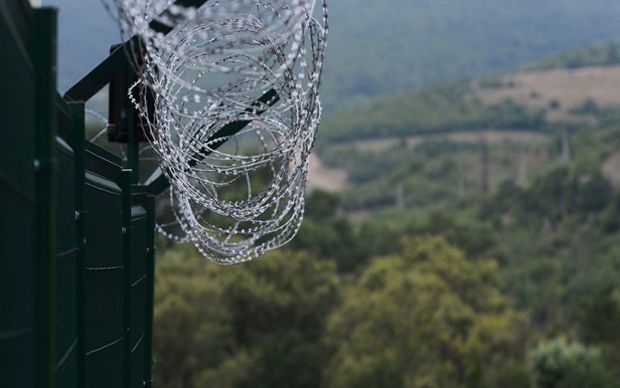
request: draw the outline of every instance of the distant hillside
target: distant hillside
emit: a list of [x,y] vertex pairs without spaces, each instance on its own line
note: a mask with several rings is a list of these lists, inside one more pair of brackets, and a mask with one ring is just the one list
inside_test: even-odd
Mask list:
[[371,97],[399,92],[417,86],[441,83],[469,77],[475,77],[494,71],[518,68],[539,58],[599,42],[611,41],[620,37],[620,2],[616,0],[474,0],[465,1],[445,0],[393,0],[387,1],[361,0],[334,0],[330,2],[332,19],[327,72],[325,78],[325,98],[328,110],[332,111],[369,101]]
[[397,139],[415,135],[489,129],[541,131],[561,125],[571,127],[592,125],[599,121],[617,119],[615,113],[620,105],[620,65],[606,65],[575,68],[552,68],[548,70],[527,70],[490,76],[474,81],[464,81],[438,86],[420,88],[390,96],[379,98],[369,105],[331,116],[323,122],[319,144],[358,142],[364,139]]
[[524,105],[508,99],[487,103],[480,98],[472,82],[463,81],[453,84],[417,89],[396,95],[378,98],[371,106],[356,109],[334,116],[324,121],[320,138],[320,144],[349,142],[365,139],[404,137],[421,134],[442,133],[492,128],[507,129],[540,130],[545,124],[543,110],[529,109]]
[[545,120],[550,123],[587,121],[601,115],[604,110],[620,106],[620,94],[617,90],[620,86],[620,65],[609,64],[602,66],[573,66],[566,68],[560,67],[547,70],[534,70],[511,73],[486,79],[473,83],[475,94],[484,104],[495,104],[503,101],[510,100],[530,110],[545,110]]
[[[382,1],[360,0],[331,0],[329,53],[323,94],[327,113],[336,112],[360,104],[366,104],[375,97],[404,91],[417,86],[441,83],[467,77],[475,77],[498,70],[513,69],[547,55],[577,48],[594,43],[620,39],[620,3],[616,0],[474,0],[465,1],[445,0],[398,0]],[[43,0],[47,3],[61,6],[60,49],[61,88],[65,89],[105,56],[109,44],[117,41],[119,36],[116,27],[97,0]]]
[[323,123],[317,149],[322,168],[346,178],[338,187],[343,193],[347,210],[360,217],[367,215],[370,209],[384,209],[405,206],[423,206],[443,200],[455,204],[470,197],[496,189],[507,182],[524,188],[553,166],[566,165],[577,155],[575,166],[578,170],[600,171],[615,187],[620,188],[620,126],[620,64],[616,64],[615,56],[620,46],[612,43],[592,46],[542,59],[517,71],[496,73],[473,80],[465,80],[433,86],[420,87],[390,96],[379,97],[371,104],[328,117]]
[[609,43],[597,44],[590,46],[548,57],[534,63],[525,68],[531,70],[547,70],[557,68],[579,68],[597,66],[611,66],[620,64],[620,43],[610,42]]
[[577,171],[600,171],[615,187],[620,188],[620,95],[617,91],[620,84],[620,65],[602,65],[597,61],[598,66],[519,71],[438,86],[419,88],[392,96],[382,97],[366,108],[359,108],[331,117],[324,121],[317,148],[322,168],[346,178],[338,187],[343,192],[345,208],[360,218],[377,209],[423,207],[439,202],[454,204],[497,189],[507,182],[517,187],[526,187],[551,168],[572,163]]

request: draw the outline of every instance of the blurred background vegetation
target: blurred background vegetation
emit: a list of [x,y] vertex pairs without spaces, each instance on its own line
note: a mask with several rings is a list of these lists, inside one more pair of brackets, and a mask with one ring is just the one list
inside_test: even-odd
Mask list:
[[547,58],[514,71],[490,74],[481,78],[425,87],[378,99],[371,105],[326,118],[315,156],[306,216],[300,234],[290,245],[251,264],[226,269],[206,264],[189,246],[173,247],[161,240],[157,286],[155,379],[161,387],[611,387],[620,386],[620,166],[620,95],[614,90],[620,79],[616,44],[610,42]]
[[[324,92],[326,112],[312,162],[306,217],[299,235],[290,245],[247,265],[223,268],[208,264],[190,246],[174,246],[160,239],[157,271],[154,385],[161,388],[231,387],[500,387],[567,388],[620,386],[620,59],[620,3],[614,0],[473,0],[466,2],[443,0],[393,0],[388,3],[368,0],[332,0],[332,29]],[[69,85],[94,57],[74,54],[80,48],[66,39],[60,41],[65,65],[63,85]],[[110,27],[89,23],[89,12],[64,22],[65,32],[98,27],[103,37]],[[73,0],[53,0],[66,8],[65,18],[77,15],[88,2]]]

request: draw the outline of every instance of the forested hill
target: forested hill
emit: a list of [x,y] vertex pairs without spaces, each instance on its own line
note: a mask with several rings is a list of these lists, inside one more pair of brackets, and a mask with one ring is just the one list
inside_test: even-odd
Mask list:
[[479,78],[416,88],[389,96],[381,96],[369,104],[353,108],[327,118],[323,123],[319,145],[376,139],[397,138],[425,134],[433,134],[488,129],[544,131],[562,126],[567,127],[582,127],[591,125],[595,115],[599,120],[604,110],[620,107],[620,96],[614,86],[620,84],[620,43],[607,43],[594,45],[544,58],[517,71],[496,73]]
[[[504,69],[520,67],[539,58],[594,43],[620,38],[620,3],[616,0],[474,0],[465,1],[445,0],[330,0],[330,33],[329,52],[323,94],[327,113],[340,111],[380,95],[391,94],[425,84],[434,84]],[[118,38],[119,34],[98,0],[43,0],[47,4],[61,5],[60,50],[61,88],[66,88],[105,56],[108,45]]]
[[534,63],[526,68],[526,70],[547,70],[561,68],[575,69],[580,68],[596,66],[609,66],[620,65],[620,43],[616,42],[610,42],[602,44],[595,44],[567,52],[550,56]]
[[476,76],[501,69],[517,68],[538,58],[598,42],[610,40],[620,36],[620,2],[613,0],[484,0],[457,1],[451,0],[391,0],[387,2],[368,0],[331,0],[332,29],[330,39],[329,65],[325,80],[325,97],[329,110],[363,101],[369,97],[397,92],[416,86],[458,79],[468,76]]
[[[339,189],[348,188],[350,194],[346,202],[355,211],[394,205],[396,197],[403,203],[435,203],[442,193],[451,193],[450,201],[457,201],[467,190],[467,186],[485,190],[494,188],[506,180],[523,184],[537,175],[527,165],[535,163],[540,168],[570,158],[569,133],[597,133],[609,128],[616,128],[620,118],[620,98],[616,86],[620,84],[620,46],[614,42],[590,46],[545,58],[517,71],[495,73],[481,78],[416,88],[395,95],[378,97],[373,103],[328,117],[323,123],[317,149],[324,169],[334,176],[338,173]],[[591,168],[603,169],[611,182],[620,182],[616,160],[620,160],[615,148],[600,158],[599,165]],[[486,143],[494,157],[486,171],[480,168],[480,161],[486,158]],[[415,190],[395,193],[393,187],[406,187],[408,181]],[[600,151],[581,138],[576,144],[583,142],[594,154]],[[436,190],[431,188],[444,178],[446,185]],[[417,181],[413,177],[416,171],[424,178]],[[434,192],[421,193],[419,188],[423,188]],[[561,144],[562,154],[558,156]]]

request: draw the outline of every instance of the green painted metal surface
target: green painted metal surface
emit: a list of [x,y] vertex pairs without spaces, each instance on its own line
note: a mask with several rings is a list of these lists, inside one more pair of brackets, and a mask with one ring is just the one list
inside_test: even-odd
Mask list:
[[[32,163],[35,158],[35,137],[34,106],[35,94],[34,69],[29,50],[33,43],[33,15],[30,9],[14,2],[1,1],[0,6],[0,44],[4,57],[12,60],[0,60],[0,72],[12,75],[3,78],[0,90],[0,104],[3,114],[0,126],[3,138],[0,144],[0,202],[2,206],[2,216],[0,220],[0,233],[2,240],[0,247],[0,256],[2,263],[0,274],[0,358],[0,381],[8,387],[32,387],[34,383],[34,259],[34,237],[32,232],[35,218],[35,183]],[[9,96],[7,90],[14,91]]]
[[54,370],[56,387],[77,387],[78,354],[78,276],[79,272],[78,263],[81,248],[76,239],[77,227],[75,212],[77,208],[76,166],[74,152],[70,145],[60,138],[56,138],[56,152],[58,172],[56,190],[57,205],[56,228],[56,253],[54,259],[56,278],[55,319],[55,335]]
[[54,304],[56,300],[55,274],[57,269],[54,261],[56,242],[55,230],[56,202],[57,159],[55,154],[56,118],[55,97],[56,93],[57,43],[57,10],[50,8],[43,8],[34,10],[34,37],[31,51],[34,65],[35,95],[35,159],[33,163],[35,177],[36,203],[34,236],[35,240],[34,266],[35,308],[34,340],[35,376],[35,386],[40,387],[53,387],[53,382],[55,338],[54,329],[56,318]]
[[70,134],[71,134],[70,140],[73,147],[73,154],[75,162],[74,178],[75,180],[74,190],[75,194],[75,241],[76,245],[79,249],[76,259],[76,334],[77,342],[76,347],[77,369],[75,379],[76,387],[85,387],[85,361],[86,357],[85,338],[85,302],[84,289],[86,288],[85,277],[85,248],[86,244],[85,235],[85,222],[86,216],[84,188],[85,188],[85,176],[84,161],[85,149],[84,145],[85,129],[85,116],[84,103],[71,103],[68,107],[68,115],[72,118]]
[[[61,98],[56,91],[56,11],[48,8],[33,11],[26,0],[3,0],[0,4],[0,49],[3,53],[0,68],[4,75],[0,95],[1,130],[3,137],[0,148],[0,232],[3,237],[0,246],[0,345],[0,386],[9,388],[86,387],[150,387],[154,273],[154,198],[146,194],[146,188],[137,185],[137,158],[132,158],[130,166],[124,166],[118,157],[84,140],[84,100]],[[102,70],[100,79],[83,81],[91,89],[113,75]],[[128,64],[126,58],[120,62],[125,69]]]
[[[123,243],[122,235],[123,217],[122,190],[120,186],[120,166],[117,166],[118,173],[106,177],[95,174],[100,171],[86,170],[85,202],[86,215],[85,226],[85,297],[85,378],[87,387],[122,387],[123,363],[123,341],[124,337],[123,318]],[[93,167],[99,164],[111,169],[110,162],[87,150],[85,157],[86,165]]]

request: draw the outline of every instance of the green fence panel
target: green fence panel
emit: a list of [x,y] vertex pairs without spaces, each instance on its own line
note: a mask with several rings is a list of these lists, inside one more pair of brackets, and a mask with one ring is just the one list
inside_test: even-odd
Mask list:
[[103,158],[101,151],[92,147],[86,150],[85,163],[87,167],[85,197],[86,218],[85,223],[85,311],[85,383],[88,388],[122,387],[124,372],[124,305],[123,220],[123,192],[121,188],[121,165]]
[[[146,267],[147,245],[147,214],[145,209],[140,205],[132,207],[131,244],[130,299],[131,303],[130,314],[130,366],[131,376],[130,387],[143,387],[146,380],[144,368],[145,347],[144,347],[146,319],[144,312],[147,280]],[[135,196],[131,199],[137,199]]]
[[[154,269],[154,196],[137,183],[137,159],[125,164],[116,156],[84,140],[84,101],[62,100],[56,93],[56,11],[52,9],[33,10],[27,0],[1,0],[0,5],[0,70],[3,75],[0,96],[2,142],[0,146],[0,234],[2,238],[0,251],[0,386],[10,388],[85,388],[151,387]],[[99,74],[108,80],[114,74]],[[122,169],[133,164],[134,170]],[[137,151],[137,144],[129,149]]]
[[35,368],[34,379],[36,388],[46,388],[54,386],[53,372],[55,341],[54,329],[55,325],[55,311],[54,304],[56,300],[55,275],[55,265],[56,195],[57,162],[56,157],[57,111],[56,103],[57,57],[57,10],[50,8],[41,8],[34,11],[34,37],[32,50],[35,72],[35,157],[34,164],[36,195],[34,263],[35,312],[34,321],[34,348]]
[[[144,345],[143,369],[145,378],[145,387],[150,388],[152,381],[151,379],[153,362],[152,353],[152,344],[153,340],[152,335],[153,325],[154,303],[155,271],[155,196],[149,195],[145,195],[140,198],[147,213],[146,226],[146,243],[145,272],[146,276],[145,281],[144,313],[145,319],[145,330],[143,343]],[[148,191],[147,186],[143,189]]]
[[2,263],[0,274],[0,330],[0,380],[5,387],[33,387],[33,347],[34,253],[33,249],[34,239],[33,231],[35,212],[35,185],[33,171],[33,162],[35,158],[35,137],[34,104],[35,95],[34,68],[29,52],[32,42],[32,14],[28,8],[15,1],[1,1],[0,6],[0,46],[4,59],[0,60],[0,71],[3,76],[0,92],[0,106],[4,107],[0,126],[3,139],[0,143],[0,202],[2,206],[2,216],[0,220],[0,234],[3,238],[0,247],[0,256]]
[[80,254],[80,246],[76,240],[77,233],[76,228],[77,193],[76,182],[76,162],[74,152],[70,145],[61,139],[57,137],[57,165],[59,173],[57,179],[57,186],[56,249],[57,253],[55,258],[56,272],[56,299],[55,308],[56,324],[55,331],[56,337],[54,367],[56,386],[66,388],[77,387],[78,355],[78,262]]

